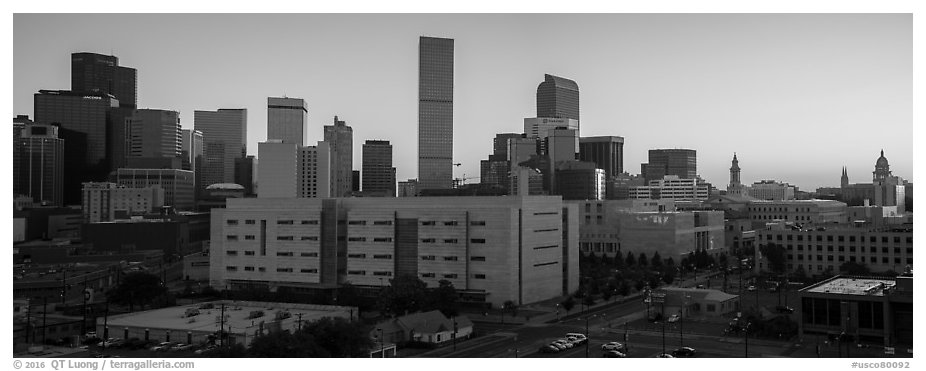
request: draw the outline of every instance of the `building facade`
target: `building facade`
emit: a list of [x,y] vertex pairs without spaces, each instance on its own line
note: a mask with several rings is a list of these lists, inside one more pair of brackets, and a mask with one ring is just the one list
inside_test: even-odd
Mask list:
[[133,115],[127,120],[129,144],[130,143],[128,157],[180,157],[182,152],[182,132],[180,121],[179,112],[175,111],[151,109],[140,109],[134,111]]
[[13,155],[13,194],[25,195],[35,204],[55,206],[63,205],[64,140],[58,137],[58,126],[30,123],[23,124],[14,124],[22,126],[14,132]]
[[196,192],[197,191],[206,187],[200,186],[204,154],[204,145],[202,132],[194,129],[183,129],[181,132],[181,155],[182,161],[181,168],[184,170],[189,170],[194,172],[194,183]]
[[838,201],[812,199],[814,200],[798,200],[776,201],[755,200],[750,202],[746,208],[750,219],[758,229],[766,223],[780,221],[792,222],[809,225],[814,224],[820,225],[838,223],[846,221],[846,204]]
[[578,121],[580,112],[579,107],[579,89],[575,81],[557,76],[545,74],[544,81],[539,84],[537,90],[536,101],[537,117],[542,118],[561,118],[570,119]]
[[204,160],[200,185],[204,187],[218,183],[235,183],[235,159],[245,157],[247,152],[246,144],[247,138],[247,109],[219,109],[215,111],[194,111],[194,128],[202,132],[204,143]]
[[452,189],[453,137],[453,94],[454,72],[454,40],[446,38],[420,37],[419,42],[418,137],[418,189]]
[[556,193],[562,196],[566,200],[603,200],[605,197],[605,174],[604,170],[597,168],[595,164],[590,162],[570,161],[560,163],[556,170]]
[[329,144],[324,141],[320,141],[314,146],[299,147],[298,161],[299,175],[297,197],[304,198],[323,198],[334,197],[331,187],[331,177],[333,176],[332,159],[333,156]]
[[157,187],[163,190],[163,206],[173,206],[176,210],[190,211],[195,208],[195,173],[189,170],[171,169],[125,168],[115,170],[111,175],[110,181],[116,183],[119,187],[136,188]]
[[135,215],[153,212],[158,207],[163,206],[163,190],[155,186],[143,188],[133,188],[121,187],[114,183],[99,182],[101,183],[88,182],[83,184],[82,190],[83,194],[82,210],[85,223],[109,221],[119,218],[126,218]]
[[307,107],[305,101],[299,98],[286,98],[268,97],[267,102],[267,137],[268,141],[275,140],[280,140],[285,143],[293,143],[299,146],[304,146],[306,142],[307,116]]
[[137,73],[136,69],[119,65],[118,57],[85,52],[71,53],[71,90],[80,92],[99,91],[105,94],[111,94],[118,100],[121,107],[131,109],[137,108]]
[[641,165],[641,172],[647,182],[661,179],[667,175],[675,175],[682,179],[694,179],[697,175],[697,158],[695,150],[687,149],[653,149],[648,151],[648,160],[649,162]]
[[615,176],[624,172],[623,163],[623,152],[624,138],[617,136],[598,136],[594,137],[583,137],[579,138],[579,161],[594,162],[599,169],[603,169],[608,178]]
[[691,200],[706,200],[710,195],[710,187],[699,179],[695,178],[682,178],[672,175],[667,175],[660,179],[649,181],[648,186],[628,186],[628,199],[670,199],[678,201]]
[[363,144],[362,151],[362,189],[364,196],[372,196],[395,197],[396,193],[396,188],[395,169],[392,162],[392,146],[389,141],[377,140],[368,140]]
[[748,189],[748,195],[760,200],[794,200],[796,188],[788,183],[783,183],[772,180],[761,180],[763,181],[753,183]]
[[549,299],[572,292],[578,287],[577,217],[575,207],[565,206],[559,197],[533,197],[352,198],[330,199],[229,199],[227,209],[213,209],[210,275],[213,287],[262,285],[274,290],[280,287],[315,288],[333,288],[345,281],[357,286],[380,287],[399,275],[414,275],[435,288],[440,280],[449,280],[458,291],[471,300],[500,305],[508,300],[523,304]]
[[331,197],[347,197],[351,195],[352,191],[352,174],[353,164],[352,160],[353,152],[352,139],[353,133],[351,127],[346,125],[345,121],[339,120],[335,115],[333,125],[328,125],[324,126],[324,141],[328,144],[330,152],[330,167],[331,171],[330,182]]

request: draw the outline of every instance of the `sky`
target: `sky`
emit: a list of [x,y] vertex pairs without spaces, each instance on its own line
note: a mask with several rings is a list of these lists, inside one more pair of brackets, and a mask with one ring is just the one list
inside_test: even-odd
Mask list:
[[535,91],[546,73],[574,79],[580,88],[581,136],[612,135],[624,137],[624,170],[638,174],[650,148],[688,148],[697,150],[698,173],[715,186],[725,189],[734,152],[738,156],[744,184],[772,178],[811,191],[820,186],[838,186],[842,167],[847,166],[850,182],[868,182],[882,148],[894,174],[912,180],[913,145],[913,17],[909,14],[13,14],[13,113],[33,116],[33,94],[42,89],[70,89],[70,54],[77,51],[117,55],[121,64],[138,70],[138,107],[180,111],[182,127],[193,128],[193,110],[248,108],[248,153],[257,155],[257,143],[266,139],[266,98],[274,95],[305,99],[308,107],[308,144],[323,140],[323,125],[331,125],[335,114],[354,129],[353,169],[360,169],[362,142],[374,139],[392,141],[398,181],[417,177],[417,59],[419,35],[455,39],[454,154],[454,176],[478,182],[480,160],[488,158],[495,133],[523,132],[523,118],[535,117]]

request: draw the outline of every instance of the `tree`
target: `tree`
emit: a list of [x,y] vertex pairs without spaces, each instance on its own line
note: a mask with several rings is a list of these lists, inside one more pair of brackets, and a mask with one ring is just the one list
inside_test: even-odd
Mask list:
[[107,297],[110,302],[122,305],[129,305],[130,311],[134,310],[134,305],[138,303],[143,309],[145,304],[150,304],[157,298],[165,294],[167,290],[162,283],[158,276],[144,272],[134,272],[123,275],[121,283],[107,293]]
[[632,252],[628,252],[626,256],[626,265],[628,268],[636,265],[636,259],[633,253]]
[[629,295],[630,291],[630,286],[627,281],[628,280],[621,280],[620,284],[618,288],[618,293],[623,296],[625,296]]
[[614,262],[614,267],[618,269],[620,269],[624,267],[625,266],[625,262],[623,253],[619,250],[618,250],[615,255],[613,260]]
[[604,301],[610,300],[609,299],[612,297],[613,293],[613,289],[609,287],[607,289],[603,290],[602,289],[601,296]]
[[784,271],[786,261],[785,256],[786,252],[783,246],[772,243],[769,243],[765,245],[760,245],[759,249],[768,262],[769,271],[776,273],[780,273]]
[[560,303],[560,306],[568,313],[575,306],[575,302],[572,296],[570,294],[565,300]]
[[419,311],[428,301],[426,284],[415,276],[406,274],[398,276],[390,281],[390,286],[384,288],[381,292],[377,302],[378,309],[383,313],[389,313],[398,316]]
[[371,328],[358,322],[352,322],[340,317],[335,318],[329,317],[324,317],[318,320],[310,322],[303,326],[302,330],[296,333],[296,338],[301,342],[307,344],[314,341],[330,355],[329,357],[341,358],[348,357],[361,357],[368,356],[370,350],[374,344],[369,335]]
[[673,283],[677,273],[676,274],[676,269],[673,267],[667,267],[663,270],[662,275],[662,280],[667,284],[671,284]]
[[665,264],[668,267],[675,267],[675,262],[673,258],[671,257],[667,258],[666,257]]
[[432,299],[432,307],[441,311],[446,317],[452,317],[457,315],[459,306],[458,302],[459,296],[456,290],[450,281],[446,280],[440,280],[437,288],[433,289],[430,296]]
[[652,256],[650,259],[650,264],[653,268],[657,270],[663,266],[663,260],[657,250]]
[[252,342],[247,351],[248,357],[277,358],[297,358],[320,357],[332,357],[329,353],[318,345],[313,337],[302,334],[298,337],[287,330],[285,331],[275,331],[265,335],[257,336]]
[[514,317],[517,315],[517,311],[518,305],[512,301],[508,300],[503,303],[503,310],[510,312],[512,317]]
[[595,304],[596,302],[594,298],[590,295],[588,295],[584,298],[583,299],[583,304],[587,307],[589,307]]
[[639,266],[642,267],[647,267],[648,265],[648,260],[646,254],[643,252],[641,252],[637,261]]
[[247,350],[242,344],[239,343],[227,346],[218,348],[211,352],[207,353],[210,358],[243,358],[250,357]]

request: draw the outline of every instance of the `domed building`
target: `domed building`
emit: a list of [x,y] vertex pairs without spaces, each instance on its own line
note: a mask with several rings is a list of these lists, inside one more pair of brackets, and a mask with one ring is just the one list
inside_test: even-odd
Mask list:
[[905,209],[905,188],[903,180],[899,177],[892,175],[888,159],[884,155],[883,149],[877,159],[873,173],[872,183],[863,183],[849,184],[847,172],[844,167],[841,180],[841,199],[846,202],[851,206],[863,204],[866,199],[870,205],[877,206],[897,206],[898,212],[902,213]]

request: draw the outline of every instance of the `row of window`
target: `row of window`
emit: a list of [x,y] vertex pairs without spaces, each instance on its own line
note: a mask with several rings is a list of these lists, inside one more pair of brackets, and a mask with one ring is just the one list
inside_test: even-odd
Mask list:
[[[869,246],[869,253],[874,254],[878,252],[876,246]],[[897,255],[901,254],[901,247],[893,247],[893,253]],[[888,254],[890,250],[888,247],[881,247],[881,254]],[[844,252],[847,248],[840,245],[835,248],[840,252]],[[913,248],[911,247],[906,248],[906,252],[909,256],[913,254]],[[834,252],[834,246],[828,245],[825,250],[829,252]],[[798,243],[797,247],[797,251],[804,251],[804,245]],[[816,251],[823,251],[823,245],[816,245]],[[856,246],[849,246],[849,252],[856,252]],[[790,251],[794,250],[793,245],[788,244],[786,249]],[[863,246],[858,248],[859,252],[864,253],[866,248]],[[807,245],[807,251],[812,251],[813,246]]]
[[[372,255],[373,259],[391,259],[394,257],[390,254],[376,254]],[[361,259],[365,259],[367,256],[367,254],[361,253],[356,253],[354,254],[348,254],[347,257],[350,258]]]
[[[295,224],[295,220],[277,220],[276,223],[278,225],[291,225]],[[319,224],[319,220],[301,220],[300,223],[302,225],[315,225]],[[227,225],[238,225],[239,221],[236,219],[228,219],[226,221]],[[256,224],[256,220],[250,219],[245,220],[245,225],[252,225]]]
[[[373,276],[392,276],[392,272],[388,271],[373,271],[371,272]],[[365,275],[368,273],[364,270],[348,270],[347,273],[349,275]]]
[[[276,272],[281,273],[293,273],[295,268],[276,268]],[[299,272],[302,273],[310,273],[317,274],[319,269],[312,268],[307,269],[300,269]],[[242,270],[250,272],[256,271],[254,266],[244,266]],[[238,271],[238,266],[226,266],[226,270],[232,272]],[[266,272],[266,267],[257,267],[257,272]]]
[[[302,252],[298,255],[301,257],[318,257],[318,252]],[[292,257],[295,256],[295,252],[277,252],[276,256]],[[237,256],[239,251],[234,250],[227,250],[225,255],[232,256]],[[245,256],[255,256],[255,251],[245,250],[243,252]]]
[[[887,257],[881,257],[881,264],[890,264],[890,259]],[[868,263],[878,264],[878,257],[870,257]],[[902,259],[899,257],[894,257],[893,260],[894,264],[901,264]],[[840,262],[845,262],[847,257],[839,255],[836,260]],[[826,261],[834,261],[834,255],[826,255]],[[805,256],[798,253],[797,258],[798,261],[803,261]],[[912,264],[913,262],[912,256],[911,257],[906,258],[906,264]],[[823,255],[816,255],[816,261],[823,261]],[[856,256],[849,256],[849,262],[856,262]],[[861,256],[858,260],[862,263],[866,262],[865,256]],[[813,261],[813,255],[807,255],[807,261]],[[794,256],[788,253],[787,258],[790,260],[794,260]]]
[[[785,240],[790,241],[794,240],[794,235],[788,234],[789,235],[776,234],[774,240],[779,241]],[[882,244],[887,244],[891,239],[887,236],[881,236],[880,240]],[[878,243],[878,236],[869,236],[868,241],[871,243]],[[771,235],[759,234],[759,239],[773,240]],[[900,236],[894,236],[892,240],[894,244],[900,244],[902,240]],[[837,242],[845,242],[846,236],[840,235],[835,237]],[[834,241],[834,235],[826,235],[826,241],[830,242]],[[912,244],[913,237],[909,235],[906,239],[906,244]],[[848,236],[848,242],[856,242],[856,236]],[[796,241],[804,241],[803,235],[796,235]],[[823,235],[817,235],[815,240],[819,242],[823,241]],[[864,242],[865,238],[863,237],[859,237],[860,242]],[[807,241],[812,241],[811,236],[808,236]]]
[[[429,261],[433,261],[437,259],[435,255],[421,255],[421,260]],[[445,261],[457,261],[460,259],[456,256],[444,256],[443,259]],[[470,259],[472,260],[477,261],[485,261],[485,257],[474,257]],[[481,258],[481,260],[477,260],[473,258]]]

